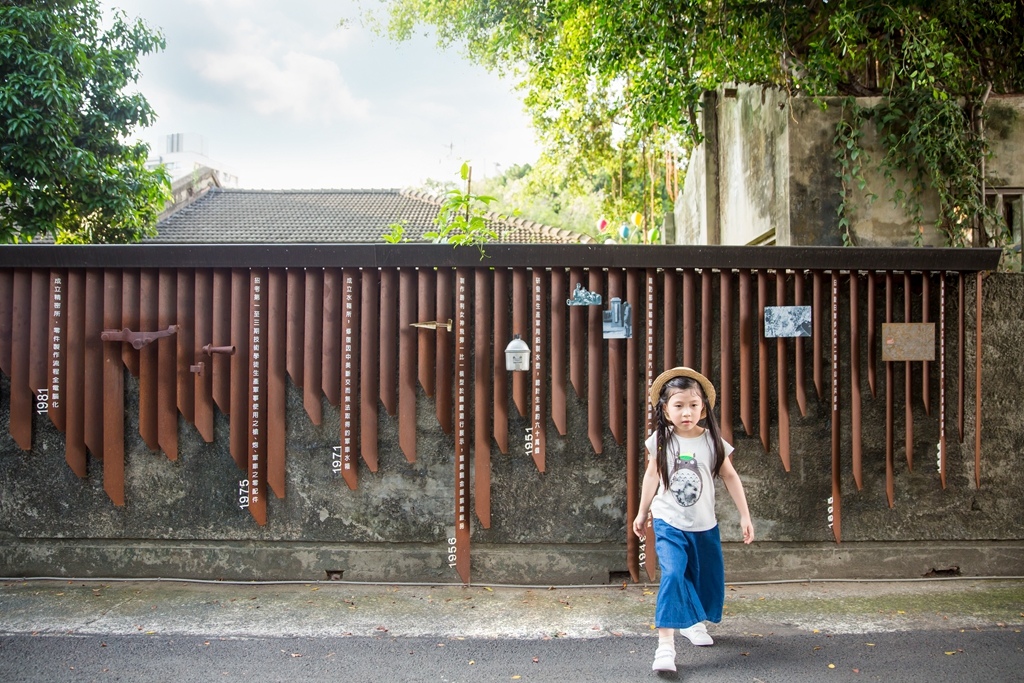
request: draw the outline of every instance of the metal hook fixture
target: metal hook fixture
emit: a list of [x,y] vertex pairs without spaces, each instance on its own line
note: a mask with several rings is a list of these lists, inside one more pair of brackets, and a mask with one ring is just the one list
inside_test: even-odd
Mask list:
[[234,345],[222,346],[214,346],[211,344],[207,344],[202,347],[203,352],[211,356],[215,354],[234,355],[236,351],[236,347]]
[[447,322],[438,321],[434,321],[411,323],[413,327],[437,330],[439,328],[444,328],[449,332],[451,332],[453,324],[452,319],[448,319]]
[[179,325],[171,325],[164,330],[145,332],[135,332],[127,328],[120,330],[102,330],[101,335],[101,341],[117,341],[130,343],[135,349],[139,349],[157,339],[163,337],[167,337],[176,333],[179,329]]
[[[207,344],[202,347],[202,351],[209,356],[216,354],[230,355],[234,355],[236,351],[235,345],[221,346],[214,346],[211,344]],[[190,372],[201,375],[204,371],[205,365],[204,361],[200,361],[195,364],[190,366]]]

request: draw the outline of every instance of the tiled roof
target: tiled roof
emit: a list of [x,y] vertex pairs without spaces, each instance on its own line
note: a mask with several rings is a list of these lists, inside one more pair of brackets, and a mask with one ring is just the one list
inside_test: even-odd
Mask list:
[[[393,189],[347,190],[251,190],[213,187],[183,207],[163,217],[157,225],[158,236],[143,241],[149,243],[323,243],[383,242],[382,236],[394,222],[403,222],[408,241],[423,241],[423,234],[433,229],[441,200],[427,194]],[[495,231],[505,233],[504,242],[590,242],[589,237],[516,218],[500,222],[495,215]]]

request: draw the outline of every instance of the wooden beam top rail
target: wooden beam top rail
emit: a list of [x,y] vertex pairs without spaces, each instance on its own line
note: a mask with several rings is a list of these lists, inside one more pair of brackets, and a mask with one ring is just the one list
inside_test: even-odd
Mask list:
[[508,244],[487,244],[484,259],[476,249],[430,244],[362,244],[351,244],[32,245],[11,245],[0,247],[0,268],[132,267],[223,268],[307,267],[508,267],[673,268],[825,270],[976,272],[996,269],[1001,251],[993,248],[936,248],[687,246]]

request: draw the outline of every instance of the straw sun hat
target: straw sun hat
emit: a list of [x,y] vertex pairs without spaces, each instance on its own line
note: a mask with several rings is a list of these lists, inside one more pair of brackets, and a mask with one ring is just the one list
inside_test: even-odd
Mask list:
[[668,381],[677,377],[689,377],[699,382],[703,389],[710,409],[713,409],[716,401],[716,392],[711,382],[702,374],[692,369],[685,367],[675,367],[660,374],[654,381],[651,386],[649,397],[652,405],[657,406],[659,401],[662,389]]

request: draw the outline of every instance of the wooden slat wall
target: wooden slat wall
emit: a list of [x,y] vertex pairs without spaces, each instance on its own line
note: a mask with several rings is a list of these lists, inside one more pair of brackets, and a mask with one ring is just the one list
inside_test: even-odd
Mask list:
[[[610,268],[318,268],[224,269],[170,268],[0,269],[0,370],[10,378],[10,432],[21,448],[31,450],[34,405],[66,433],[66,462],[80,478],[88,476],[87,457],[104,458],[104,488],[114,505],[125,505],[123,370],[139,376],[139,431],[149,449],[177,458],[179,421],[194,425],[206,442],[214,441],[214,407],[229,416],[230,453],[250,483],[248,511],[259,525],[268,522],[268,490],[283,499],[286,488],[287,377],[303,392],[304,413],[315,425],[322,421],[322,399],[341,410],[340,473],[350,489],[357,488],[360,454],[370,472],[378,471],[378,405],[399,422],[399,447],[409,464],[416,462],[417,388],[434,400],[439,427],[456,437],[456,569],[468,582],[470,509],[485,529],[491,525],[491,454],[510,453],[508,408],[513,404],[530,422],[533,460],[539,472],[546,471],[548,418],[563,437],[566,433],[568,383],[586,400],[590,446],[600,454],[606,431],[626,448],[627,515],[634,517],[645,460],[643,442],[653,419],[645,390],[663,366],[698,363],[707,374],[714,370],[713,348],[718,344],[719,404],[723,436],[732,441],[734,407],[749,435],[756,426],[765,450],[777,448],[785,470],[789,471],[789,400],[791,386],[801,415],[806,415],[805,340],[777,339],[772,355],[761,322],[774,293],[774,305],[804,305],[807,280],[812,284],[814,384],[820,396],[829,385],[832,411],[832,531],[840,542],[842,456],[849,450],[854,483],[861,489],[861,296],[867,296],[867,381],[875,395],[877,283],[884,283],[885,322],[893,321],[896,302],[902,296],[904,321],[910,321],[917,304],[914,278],[920,277],[920,319],[928,323],[932,273],[714,270]],[[939,273],[939,480],[946,487],[945,439],[947,273]],[[886,496],[895,505],[894,435],[896,423],[893,361],[885,362],[886,439]],[[913,373],[922,372],[921,398],[929,415],[928,364],[904,363],[904,423],[908,469],[913,463]],[[632,338],[604,340],[603,314],[614,296],[632,305]],[[966,284],[958,275],[958,428],[962,440]],[[532,345],[532,372],[508,374],[503,350],[515,332]],[[850,355],[850,444],[842,443],[839,353]],[[657,554],[629,533],[626,540],[628,566],[635,581],[642,565],[653,576]],[[101,331],[159,332],[173,332],[143,345],[100,340]],[[602,306],[566,306],[566,300],[577,283],[604,297]],[[976,345],[980,349],[981,277],[977,278]],[[770,414],[770,373],[776,374],[776,415]],[[980,442],[976,442],[976,483],[980,484]],[[731,390],[738,369],[739,396]],[[470,484],[469,457],[476,477]],[[832,341],[823,343],[826,324]],[[768,428],[778,426],[777,442]]]
[[[124,372],[120,345],[113,343],[105,343],[102,349],[103,357],[102,404],[103,408],[102,433],[104,452],[103,482],[104,489],[115,506],[125,506],[124,472]],[[123,280],[121,272],[116,270],[107,270],[104,274],[103,327],[107,329],[118,329],[122,322],[122,302]]]

